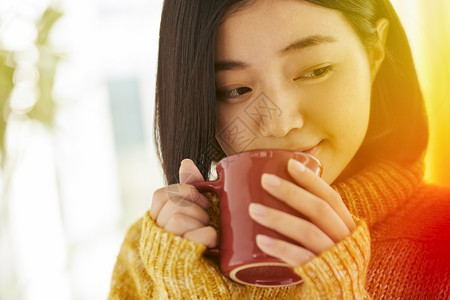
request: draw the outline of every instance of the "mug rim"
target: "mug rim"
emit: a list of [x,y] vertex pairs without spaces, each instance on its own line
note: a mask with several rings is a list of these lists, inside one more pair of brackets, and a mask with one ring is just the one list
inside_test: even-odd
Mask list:
[[219,161],[219,162],[223,160],[228,158],[242,155],[246,155],[250,153],[261,151],[274,152],[282,152],[299,153],[305,155],[314,156],[310,154],[295,150],[284,149],[276,148],[257,148],[259,149],[246,150],[241,152],[226,156]]
[[316,160],[321,164],[319,160],[314,156],[310,154],[295,150],[284,149],[274,148],[260,148],[256,149],[248,150],[226,156],[216,163],[219,164],[224,160],[236,157],[243,155],[247,156],[248,155],[255,152],[260,152],[264,151],[269,152],[283,152],[294,153],[311,157],[315,160]]
[[321,176],[323,172],[323,166],[319,159],[318,159],[314,156],[310,154],[299,151],[286,149],[272,148],[259,148],[257,149],[247,150],[227,156],[223,158],[217,163],[216,167],[221,166],[222,168],[224,164],[228,164],[232,162],[227,162],[227,160],[240,157],[240,156],[247,157],[252,154],[254,153],[261,152],[272,153],[277,152],[294,153],[300,155],[305,156],[314,161],[317,163],[319,171],[319,176]]

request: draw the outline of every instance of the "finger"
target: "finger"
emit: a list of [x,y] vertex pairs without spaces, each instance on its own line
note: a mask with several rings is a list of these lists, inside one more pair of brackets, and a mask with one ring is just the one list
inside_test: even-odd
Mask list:
[[355,224],[351,215],[338,193],[321,178],[312,171],[296,160],[291,158],[288,163],[288,171],[295,181],[301,186],[313,194],[327,202],[344,222],[349,230],[351,231],[355,228]]
[[165,230],[173,233],[177,235],[182,236],[187,232],[203,227],[204,227],[204,224],[203,224],[196,219],[190,217],[182,214],[175,214],[170,217],[170,218],[164,228]]
[[190,231],[184,234],[183,237],[192,241],[203,244],[207,247],[212,248],[217,246],[217,234],[216,230],[212,227],[210,226],[206,226],[208,227],[202,227],[195,230]]
[[262,205],[254,203],[251,203],[249,207],[249,213],[253,220],[284,235],[301,244],[306,248],[316,254],[318,254],[335,244],[332,239],[315,225],[312,223],[287,213]]
[[157,225],[164,228],[171,217],[176,214],[182,214],[189,217],[193,218],[197,220],[204,225],[207,225],[209,221],[209,217],[207,213],[199,206],[195,204],[187,206],[181,206],[171,201],[167,201],[165,205],[161,210],[156,220]]
[[204,181],[204,178],[199,170],[195,164],[191,159],[187,158],[181,161],[179,171],[179,175],[180,183],[189,185],[192,190],[193,199],[202,198],[197,204],[205,209],[209,207],[210,203],[205,196],[200,193],[195,187],[190,184],[192,183],[202,181]]
[[155,220],[157,219],[159,215],[161,210],[166,204],[168,200],[169,200],[181,207],[191,206],[192,204],[196,204],[206,210],[210,205],[209,200],[196,189],[192,186],[188,184],[173,184],[166,187],[161,188],[156,190],[153,195],[151,207],[150,212],[151,217]]
[[[201,206],[202,208],[207,209],[210,205],[210,203],[206,197],[202,194],[193,186],[190,184],[195,182],[204,181],[204,178],[199,170],[195,164],[191,159],[187,158],[182,160],[180,165],[179,172],[180,183],[189,184],[193,190],[192,192],[196,198],[199,197],[202,199],[197,204]],[[204,197],[200,197],[200,195]]]
[[198,181],[204,181],[204,179],[201,173],[194,163],[191,159],[185,158],[187,159],[182,160],[180,165],[179,172],[180,183],[192,183]]
[[258,234],[256,238],[257,245],[261,250],[269,255],[273,256],[280,259],[293,267],[295,267],[305,263],[315,257],[314,253],[300,246],[294,245],[282,240],[274,239],[270,237],[263,235]]
[[[167,196],[172,202],[179,203],[180,206],[187,205],[192,205],[192,203],[196,204],[200,206],[204,209],[207,209],[210,205],[210,201],[193,186],[189,184],[171,184],[166,189]],[[181,201],[185,199],[187,201]]]
[[154,191],[151,203],[150,214],[153,219],[156,220],[158,215],[159,215],[160,211],[165,204],[168,199],[167,194],[166,187],[162,188],[161,188]]
[[[293,183],[278,177],[272,174],[268,174],[264,173],[262,177],[262,185],[270,194],[279,199],[298,211],[309,219],[313,223],[326,233],[333,241],[337,242],[343,239],[351,233],[344,222],[328,203],[302,188]],[[279,181],[279,186],[269,186],[270,177],[273,177]]]

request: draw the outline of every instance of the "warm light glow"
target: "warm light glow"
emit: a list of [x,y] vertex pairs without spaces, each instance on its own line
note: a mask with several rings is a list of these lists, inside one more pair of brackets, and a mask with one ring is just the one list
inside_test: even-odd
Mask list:
[[414,57],[425,100],[429,119],[430,137],[428,150],[426,158],[426,170],[425,179],[429,182],[450,186],[450,160],[449,156],[450,144],[450,90],[449,86],[450,80],[450,20],[447,15],[450,10],[450,2],[443,0],[438,1],[400,0],[392,0],[393,4],[397,9],[411,42]]

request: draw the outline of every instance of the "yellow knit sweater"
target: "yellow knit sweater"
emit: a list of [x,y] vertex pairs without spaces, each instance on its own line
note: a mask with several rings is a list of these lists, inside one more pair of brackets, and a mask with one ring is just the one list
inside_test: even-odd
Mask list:
[[[354,176],[333,186],[339,193],[350,211],[357,221],[357,227],[350,236],[322,253],[312,260],[293,269],[304,279],[303,283],[292,286],[267,288],[242,285],[234,282],[221,274],[217,261],[203,256],[204,246],[167,232],[157,226],[148,212],[129,229],[122,246],[113,273],[109,299],[371,299],[450,299],[450,190],[426,185],[422,181],[424,165],[402,166],[386,162],[373,165]],[[217,228],[217,205],[210,209],[211,224]],[[217,204],[217,199],[209,194],[213,203]]]

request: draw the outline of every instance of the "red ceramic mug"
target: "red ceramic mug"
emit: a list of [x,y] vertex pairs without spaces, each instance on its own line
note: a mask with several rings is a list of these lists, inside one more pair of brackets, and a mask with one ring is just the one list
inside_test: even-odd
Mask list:
[[217,252],[220,257],[220,266],[223,273],[234,281],[248,285],[272,287],[297,284],[302,281],[301,277],[294,273],[289,265],[277,258],[268,255],[261,251],[256,243],[256,234],[262,234],[296,244],[298,243],[279,233],[255,222],[249,215],[248,208],[250,203],[258,203],[301,217],[301,214],[283,202],[277,199],[264,190],[261,185],[261,177],[263,173],[272,173],[282,178],[295,183],[294,179],[289,174],[287,170],[287,163],[290,158],[296,159],[320,176],[322,172],[321,163],[313,156],[300,152],[278,149],[260,149],[243,152],[226,157],[217,164],[216,169],[218,176],[218,180],[192,183],[200,192],[213,192],[217,194],[220,200],[221,226],[221,242],[220,249],[207,249],[206,253],[210,255]]

